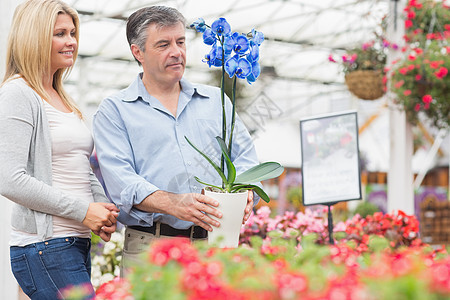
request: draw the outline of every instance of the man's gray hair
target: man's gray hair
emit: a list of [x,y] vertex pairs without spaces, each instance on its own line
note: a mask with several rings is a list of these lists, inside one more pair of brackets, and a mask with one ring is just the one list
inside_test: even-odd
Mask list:
[[159,27],[163,27],[176,25],[177,23],[181,23],[185,26],[186,21],[183,15],[179,11],[174,8],[163,6],[153,6],[140,9],[130,15],[127,22],[126,33],[128,42],[130,46],[133,44],[137,45],[141,50],[145,52],[145,45],[147,38],[147,29],[151,24],[155,24]]

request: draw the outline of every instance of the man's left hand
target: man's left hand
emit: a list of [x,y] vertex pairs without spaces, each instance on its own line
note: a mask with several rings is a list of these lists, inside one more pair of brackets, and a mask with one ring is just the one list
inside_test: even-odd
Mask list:
[[252,212],[253,208],[253,192],[254,191],[250,190],[248,192],[247,204],[245,208],[245,212],[243,220],[242,224],[243,223],[244,225],[250,216]]

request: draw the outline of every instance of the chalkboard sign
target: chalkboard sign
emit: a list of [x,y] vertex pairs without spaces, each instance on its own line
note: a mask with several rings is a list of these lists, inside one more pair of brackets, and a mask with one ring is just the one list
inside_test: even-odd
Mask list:
[[357,200],[361,200],[361,179],[359,153],[357,116],[356,112],[340,113],[300,120],[300,132],[301,136],[303,205],[311,205],[322,204],[326,205],[342,201]]

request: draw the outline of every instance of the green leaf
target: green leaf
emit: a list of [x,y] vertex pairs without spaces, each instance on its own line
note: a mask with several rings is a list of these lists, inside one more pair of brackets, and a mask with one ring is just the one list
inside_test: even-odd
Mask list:
[[221,187],[217,186],[204,182],[198,178],[199,177],[194,176],[195,180],[200,183],[204,185],[219,189],[219,190],[224,191],[226,191]]
[[185,138],[190,145],[200,154],[211,164],[220,176],[222,178],[223,182],[227,182],[227,180],[224,173],[222,171],[219,166],[218,166],[206,155],[201,151],[185,136]]
[[253,167],[246,171],[236,177],[235,181],[239,183],[254,183],[273,178],[280,176],[283,173],[284,169],[279,163],[275,162],[266,162]]
[[269,204],[270,200],[269,196],[265,193],[263,189],[258,186],[254,185],[243,185],[235,184],[237,185],[233,185],[232,192],[236,192],[239,190],[243,189],[248,190],[252,190],[256,192],[267,204],[268,202]]
[[228,185],[234,183],[236,176],[236,171],[235,167],[230,158],[228,154],[228,150],[226,145],[224,141],[221,137],[217,136],[216,135],[216,140],[217,140],[219,144],[223,154],[225,158],[225,161],[227,165],[228,175],[228,179],[227,181]]

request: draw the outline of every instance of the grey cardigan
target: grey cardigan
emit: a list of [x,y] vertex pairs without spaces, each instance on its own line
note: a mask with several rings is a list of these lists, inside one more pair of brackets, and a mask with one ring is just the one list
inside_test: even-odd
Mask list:
[[[42,103],[43,99],[20,78],[16,78],[4,84],[0,89],[0,194],[14,202],[13,207],[11,225],[16,229],[30,233],[37,234],[39,239],[43,241],[53,235],[52,214],[72,219],[82,222],[87,212],[89,205],[88,201],[79,199],[66,194],[52,187],[51,138],[47,118]],[[92,191],[95,202],[108,202],[102,187],[91,170],[90,178]]]

